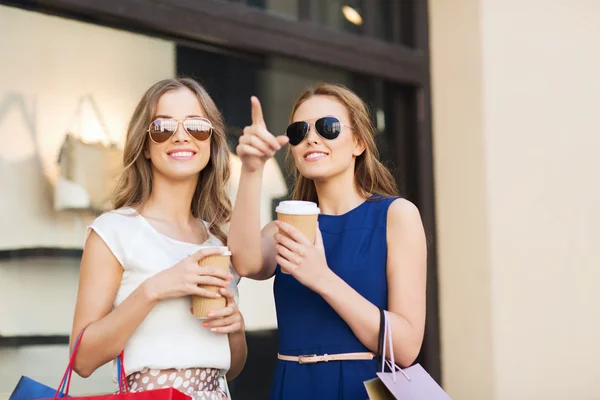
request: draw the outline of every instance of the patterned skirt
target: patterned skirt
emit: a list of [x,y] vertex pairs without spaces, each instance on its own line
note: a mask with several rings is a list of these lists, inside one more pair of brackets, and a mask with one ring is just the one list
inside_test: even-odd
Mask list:
[[145,368],[141,371],[133,373],[127,376],[128,387],[132,393],[156,389],[167,388],[171,387],[177,389],[193,398],[195,400],[228,400],[226,389],[226,384],[218,369],[209,368],[169,369],[162,370]]

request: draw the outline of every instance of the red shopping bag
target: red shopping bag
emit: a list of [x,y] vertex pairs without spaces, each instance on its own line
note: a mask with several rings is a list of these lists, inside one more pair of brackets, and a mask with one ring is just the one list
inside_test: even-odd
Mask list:
[[57,390],[52,400],[64,397],[68,397],[72,400],[82,399],[83,400],[191,400],[191,397],[176,389],[170,388],[159,389],[133,393],[130,394],[126,381],[123,363],[123,352],[117,359],[119,394],[78,397],[70,397],[69,393],[70,385],[75,359],[84,331],[82,331],[77,339],[65,373]]
[[83,397],[70,397],[70,399],[100,400],[189,400],[192,398],[177,389],[171,388],[164,389],[158,389],[133,393],[128,392],[111,395],[103,395]]

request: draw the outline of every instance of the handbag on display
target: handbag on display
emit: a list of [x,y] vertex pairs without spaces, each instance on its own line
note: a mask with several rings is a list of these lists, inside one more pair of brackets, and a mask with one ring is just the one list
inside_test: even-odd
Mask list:
[[[438,384],[426,371],[419,363],[415,364],[407,368],[403,369],[396,365],[393,351],[392,328],[389,319],[388,312],[384,310],[380,310],[380,324],[377,374],[375,378],[364,382],[368,395],[370,400],[452,400]],[[389,360],[386,358],[387,352],[389,348]],[[386,372],[387,366],[391,372]]]
[[[56,183],[54,206],[56,210],[85,209],[101,212],[111,209],[111,197],[116,179],[122,168],[122,152],[112,140],[94,99],[90,94],[80,98],[74,118],[79,122],[78,132],[70,132],[66,134],[59,153],[58,162],[60,173]],[[96,141],[89,142],[82,137],[82,112],[85,102],[90,105],[94,116],[104,138],[92,138]]]

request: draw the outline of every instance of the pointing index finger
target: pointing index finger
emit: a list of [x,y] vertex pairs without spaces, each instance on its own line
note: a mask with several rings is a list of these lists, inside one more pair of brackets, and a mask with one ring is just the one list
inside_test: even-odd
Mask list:
[[260,124],[264,125],[264,121],[262,109],[261,104],[259,100],[256,96],[252,96],[251,99],[251,103],[252,123],[253,125]]

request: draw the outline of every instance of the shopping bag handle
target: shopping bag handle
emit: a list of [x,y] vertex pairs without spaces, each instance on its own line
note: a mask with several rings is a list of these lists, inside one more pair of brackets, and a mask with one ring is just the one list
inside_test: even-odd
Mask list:
[[129,389],[127,384],[126,377],[124,369],[124,351],[121,351],[120,355],[116,358],[118,376],[117,381],[118,379],[119,391],[121,393],[129,393]]
[[[398,366],[397,366],[395,362],[395,358],[393,350],[393,344],[392,331],[391,324],[389,320],[388,312],[382,309],[382,315],[384,329],[383,330],[383,344],[382,355],[381,372],[384,373],[386,365],[389,367],[393,375],[393,381],[396,382],[396,372],[398,371],[402,373],[409,382],[411,380],[407,373]],[[389,362],[386,357],[386,347],[389,342],[390,356]]]
[[[82,337],[85,331],[85,327],[80,333],[77,338],[74,345],[70,356],[68,365],[62,378],[59,387],[56,392],[54,398],[55,399],[62,397],[68,397],[68,392],[70,385],[70,381],[72,370],[72,365],[74,362],[74,357],[77,351]],[[66,387],[66,392],[64,391]]]
[[377,359],[377,363],[376,372],[379,370],[379,366],[384,364],[384,361],[382,357],[384,339],[385,325],[385,319],[384,310],[381,308],[379,308],[380,315],[380,319],[378,339]]
[[[78,350],[85,330],[85,328],[79,333],[72,350],[67,368],[64,374],[58,389],[55,394],[54,399],[65,397],[68,397],[72,375],[74,367],[75,359]],[[123,350],[117,358],[119,393],[130,393],[126,384],[123,359],[124,355]]]

